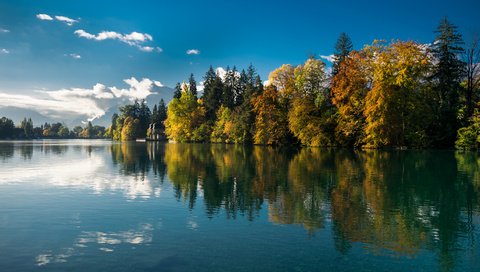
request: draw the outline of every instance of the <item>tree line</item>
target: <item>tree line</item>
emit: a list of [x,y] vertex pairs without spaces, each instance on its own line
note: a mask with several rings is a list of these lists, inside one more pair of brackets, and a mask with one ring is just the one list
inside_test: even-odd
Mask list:
[[3,116],[0,120],[0,139],[41,139],[45,138],[52,139],[66,139],[79,138],[94,139],[105,138],[105,127],[96,125],[94,126],[90,121],[84,127],[76,126],[71,130],[63,123],[58,122],[56,123],[49,123],[47,122],[39,126],[35,127],[31,118],[24,118],[18,126],[15,126],[14,122],[10,119]]
[[[235,67],[226,69],[226,74],[221,76],[211,66],[204,76],[204,88],[202,96],[198,97],[196,82],[192,74],[187,82],[177,84],[173,99],[169,104],[164,124],[167,137],[172,141],[182,142],[247,143],[270,145],[339,146],[369,148],[395,147],[400,148],[450,148],[454,146],[464,149],[480,148],[480,77],[478,64],[480,60],[476,40],[464,48],[465,44],[456,26],[444,18],[437,27],[435,40],[430,44],[421,44],[411,41],[375,41],[359,50],[354,50],[348,34],[342,33],[336,43],[331,73],[321,59],[310,57],[302,64],[295,67],[289,64],[285,64],[271,72],[265,87],[252,64],[245,70],[238,71]],[[139,127],[145,129],[140,118]]]

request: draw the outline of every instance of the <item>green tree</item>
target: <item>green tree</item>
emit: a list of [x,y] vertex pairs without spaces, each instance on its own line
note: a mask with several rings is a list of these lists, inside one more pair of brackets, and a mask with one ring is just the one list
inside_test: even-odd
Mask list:
[[175,86],[173,98],[175,98],[179,99],[181,96],[181,86],[180,82],[177,82],[176,86]]
[[345,32],[341,33],[335,45],[335,51],[333,57],[332,77],[333,76],[334,76],[338,73],[339,69],[339,67],[352,50],[353,49],[353,45],[350,38]]
[[468,150],[480,149],[480,104],[479,107],[474,110],[474,113],[470,119],[469,125],[459,129],[457,135],[457,139],[455,145],[457,149]]
[[432,139],[435,145],[441,147],[451,147],[455,140],[456,132],[458,128],[457,115],[460,88],[460,84],[464,73],[464,64],[459,57],[464,51],[462,37],[455,26],[445,17],[440,23],[435,32],[437,35],[432,47],[432,52],[436,61],[432,78],[436,95],[435,104],[436,102],[436,119],[431,129]]
[[21,123],[20,127],[23,131],[25,139],[26,138],[32,138],[33,136],[33,122],[30,117],[27,121],[27,118],[24,118]]
[[197,98],[197,88],[196,81],[194,77],[193,73],[191,73],[189,79],[189,89],[192,94],[195,98],[196,100]]
[[0,120],[0,138],[2,139],[9,138],[14,138],[15,126],[12,120],[5,117],[2,117]]
[[239,87],[239,81],[238,81],[236,68],[231,69],[227,67],[226,73],[224,81],[222,99],[222,105],[231,109],[233,109],[235,105],[235,94],[237,90]]
[[215,120],[217,111],[221,104],[223,88],[223,83],[221,79],[215,72],[212,66],[210,66],[204,77],[204,88],[203,99],[206,111],[206,118],[207,122],[213,123]]
[[159,103],[158,110],[157,115],[158,113],[158,121],[157,126],[160,128],[164,128],[164,122],[167,118],[167,108],[163,99],[161,99]]
[[203,125],[205,112],[203,107],[201,107],[189,89],[188,85],[185,82],[182,86],[181,98],[175,98],[169,103],[168,110],[167,119],[165,120],[166,134],[168,138],[178,142],[190,142],[205,137],[201,132],[207,133],[206,129]]

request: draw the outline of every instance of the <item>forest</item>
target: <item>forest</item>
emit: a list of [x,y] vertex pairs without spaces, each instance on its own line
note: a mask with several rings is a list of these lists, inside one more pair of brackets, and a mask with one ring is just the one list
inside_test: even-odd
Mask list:
[[480,145],[480,59],[478,38],[474,37],[468,42],[464,41],[456,26],[444,17],[435,31],[436,38],[429,44],[397,40],[389,42],[377,40],[359,50],[353,50],[353,45],[347,33],[341,33],[336,43],[331,68],[320,59],[312,55],[301,65],[284,64],[270,73],[267,81],[263,82],[253,65],[241,70],[227,67],[225,75],[217,73],[211,65],[203,78],[203,89],[200,93],[193,73],[184,83],[177,83],[173,99],[166,105],[162,99],[151,111],[144,101],[136,101],[131,105],[120,107],[120,114],[113,114],[111,125],[103,132],[82,129],[75,135],[99,136],[124,141],[144,138],[150,134],[150,125],[154,124],[163,131],[169,140],[177,142],[202,142],[271,145],[296,145],[318,147],[388,148],[441,148],[478,149]]

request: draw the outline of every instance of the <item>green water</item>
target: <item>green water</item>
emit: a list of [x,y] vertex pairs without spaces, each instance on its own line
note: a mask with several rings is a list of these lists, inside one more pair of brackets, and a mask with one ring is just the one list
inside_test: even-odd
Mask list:
[[360,151],[317,149],[282,149],[225,145],[128,143],[121,144],[105,141],[39,141],[35,142],[0,142],[0,271],[480,271],[480,155],[473,153],[458,153],[451,151]]

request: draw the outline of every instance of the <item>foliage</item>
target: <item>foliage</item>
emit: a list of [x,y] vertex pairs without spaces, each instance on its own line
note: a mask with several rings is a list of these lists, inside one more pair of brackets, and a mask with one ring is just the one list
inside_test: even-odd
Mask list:
[[253,139],[255,144],[265,144],[270,145],[279,144],[283,144],[287,143],[288,131],[287,114],[280,102],[280,98],[276,89],[274,86],[268,86],[262,94],[253,99],[253,109],[256,115],[255,125],[256,129]]
[[457,149],[469,150],[480,149],[480,109],[476,108],[473,115],[470,119],[470,124],[467,126],[459,129],[457,135],[457,141],[454,143]]
[[204,122],[205,112],[203,105],[199,104],[189,89],[188,85],[184,83],[182,87],[181,98],[174,98],[169,104],[167,118],[165,121],[166,133],[168,138],[178,142],[191,142],[205,137],[205,135],[197,135],[202,131],[207,131],[203,128],[194,135],[194,133],[202,124]]
[[331,91],[333,95],[332,100],[333,104],[337,107],[338,113],[338,118],[335,133],[335,137],[340,145],[345,146],[353,146],[358,147],[362,144],[365,121],[363,117],[363,112],[365,108],[365,98],[370,89],[371,81],[371,76],[368,72],[369,59],[364,51],[350,53],[339,66],[337,72],[332,81]]
[[435,106],[435,119],[432,126],[430,136],[436,145],[442,147],[452,146],[455,139],[455,135],[458,128],[457,113],[459,106],[459,95],[461,87],[460,84],[464,75],[464,65],[459,56],[464,52],[462,36],[458,31],[456,26],[450,23],[446,17],[440,23],[436,31],[437,35],[433,44],[432,52],[436,63],[432,76],[432,81],[436,94],[433,102]]
[[295,91],[293,95],[292,103],[288,115],[288,127],[295,137],[297,137],[302,145],[313,146],[331,146],[335,144],[334,136],[336,112],[335,107],[331,104],[328,90],[325,86],[326,75],[325,74],[325,65],[322,61],[311,58],[306,61],[304,65],[295,68]]
[[426,127],[430,122],[430,116],[425,98],[424,82],[428,75],[430,67],[430,60],[428,54],[422,49],[420,45],[412,42],[397,42],[388,47],[377,46],[373,49],[375,57],[372,62],[373,68],[373,87],[366,97],[364,114],[366,118],[365,133],[365,147],[404,146],[425,146],[426,132]]

